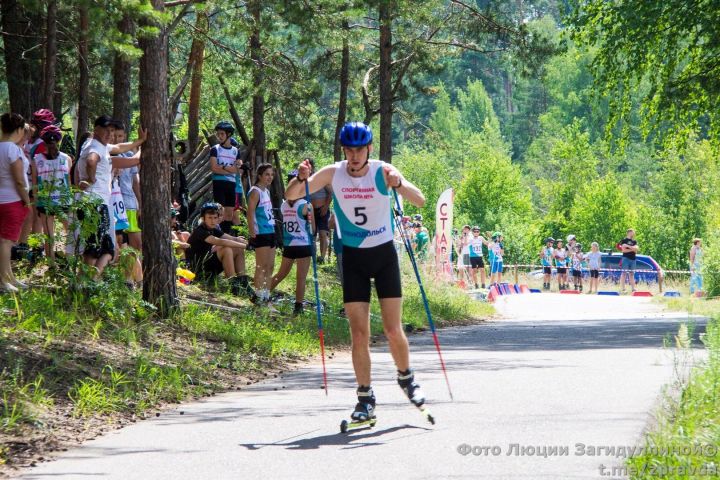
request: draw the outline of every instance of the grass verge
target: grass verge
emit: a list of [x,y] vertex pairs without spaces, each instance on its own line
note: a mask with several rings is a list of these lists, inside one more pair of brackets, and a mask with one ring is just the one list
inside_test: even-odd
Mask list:
[[[232,296],[226,284],[179,286],[183,306],[173,318],[157,318],[154,308],[141,300],[140,293],[128,290],[119,271],[109,268],[104,283],[72,292],[59,286],[56,276],[41,266],[25,270],[34,288],[18,296],[0,294],[0,474],[31,464],[49,451],[62,449],[112,429],[145,418],[164,405],[238,388],[281,371],[319,352],[316,317],[313,309],[298,317],[291,316],[294,299],[288,293],[276,303],[277,313],[252,307],[247,300]],[[468,323],[493,314],[492,306],[470,300],[466,294],[453,288],[428,282],[427,288],[431,307],[438,326]],[[326,344],[330,351],[350,345],[347,320],[338,314],[342,304],[342,293],[333,265],[324,265],[319,273]],[[418,287],[407,265],[402,267],[405,304],[403,319],[407,329],[423,329],[427,322]],[[383,332],[376,300],[371,305],[371,325],[374,336]],[[292,291],[294,271],[280,288]],[[311,277],[306,298],[314,301],[314,289]],[[206,304],[211,303],[224,306],[220,309]]]
[[[707,361],[691,370],[687,377],[682,379],[679,395],[669,399],[665,409],[661,411],[655,429],[646,435],[645,444],[641,453],[629,459],[626,465],[628,476],[633,479],[694,479],[720,476],[720,302],[694,299],[671,299],[666,302],[671,309],[684,309],[692,313],[712,316],[701,339],[707,351]],[[684,342],[677,338],[678,346]]]

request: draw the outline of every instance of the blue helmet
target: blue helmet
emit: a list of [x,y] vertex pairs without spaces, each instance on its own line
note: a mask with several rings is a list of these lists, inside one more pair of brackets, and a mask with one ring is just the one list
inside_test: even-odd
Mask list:
[[339,135],[340,145],[347,147],[360,147],[368,145],[372,143],[373,135],[370,127],[361,122],[348,122],[342,128]]
[[220,204],[213,202],[205,202],[201,207],[200,212],[200,216],[202,217],[207,213],[214,213],[218,214],[222,210],[222,206]]
[[220,121],[215,127],[215,131],[220,130],[225,131],[230,138],[234,133],[234,129],[233,125],[226,121]]

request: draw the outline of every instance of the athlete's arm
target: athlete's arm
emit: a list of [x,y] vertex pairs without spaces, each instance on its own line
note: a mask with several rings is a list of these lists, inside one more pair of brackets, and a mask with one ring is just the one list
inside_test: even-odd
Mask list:
[[250,194],[248,198],[247,218],[248,228],[248,233],[250,238],[254,238],[256,236],[255,229],[255,214],[256,208],[259,202],[259,193],[254,189]]
[[121,169],[130,168],[136,166],[140,164],[140,149],[131,157],[111,156],[111,164],[113,168],[117,169]]
[[223,246],[237,248],[245,248],[246,244],[245,242],[239,240],[239,236],[238,238],[226,234],[221,237],[215,237],[214,235],[210,235],[204,240],[209,244],[217,246]]
[[402,177],[401,172],[391,165],[387,164],[383,166],[383,169],[386,183],[388,187],[395,188],[398,193],[405,199],[415,206],[420,207],[424,206],[425,202],[425,198],[422,192],[416,186],[406,179]]
[[138,128],[138,139],[133,142],[128,142],[120,144],[112,145],[108,145],[109,149],[109,153],[116,155],[132,150],[136,150],[146,141],[147,137],[147,129]]
[[79,182],[78,187],[82,190],[86,190],[92,185],[96,182],[96,174],[97,164],[100,159],[97,153],[90,153],[86,160],[86,169],[87,179]]
[[313,193],[331,184],[334,176],[336,165],[332,164],[324,167],[311,176],[309,176],[310,172],[310,166],[307,160],[300,163],[298,167],[298,176],[289,182],[285,192],[285,198],[290,201],[305,197],[306,193],[304,179],[308,182],[309,193]]

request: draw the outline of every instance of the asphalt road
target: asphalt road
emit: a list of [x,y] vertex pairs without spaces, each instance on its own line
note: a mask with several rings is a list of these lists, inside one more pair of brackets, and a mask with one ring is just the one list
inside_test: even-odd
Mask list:
[[[348,416],[355,402],[353,372],[348,355],[337,356],[328,364],[330,389],[327,398],[321,388],[321,371],[318,364],[242,390],[186,405],[155,418],[100,437],[26,472],[22,479],[336,479],[595,479],[622,478],[620,448],[638,445],[664,395],[665,386],[676,381],[675,365],[683,366],[703,356],[699,348],[686,353],[663,347],[663,338],[671,338],[688,315],[662,312],[659,306],[643,298],[538,294],[508,297],[497,304],[504,317],[481,325],[441,330],[440,336],[455,401],[450,401],[430,335],[411,335],[412,360],[438,424],[431,426],[405,398],[395,382],[393,365],[385,346],[373,350],[374,387],[378,401],[376,428],[340,435],[339,422]],[[702,332],[704,320],[692,319]],[[616,448],[609,456],[607,446]]]

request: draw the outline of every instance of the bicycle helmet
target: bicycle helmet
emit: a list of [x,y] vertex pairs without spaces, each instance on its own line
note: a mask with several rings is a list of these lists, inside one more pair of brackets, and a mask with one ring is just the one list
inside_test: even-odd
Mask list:
[[208,213],[212,213],[213,212],[219,214],[219,213],[222,208],[218,203],[212,202],[205,202],[201,207],[200,212],[200,216],[202,217]]
[[295,169],[291,171],[290,171],[287,176],[287,182],[289,183],[290,181],[298,176],[298,171],[299,170]]
[[415,214],[414,216],[413,214],[413,219],[417,221],[422,221],[423,219],[422,215],[420,214]]
[[552,237],[548,237],[545,239],[545,243],[555,243],[555,239]]
[[368,145],[372,143],[373,135],[370,127],[361,122],[347,122],[342,128],[339,135],[339,139],[342,146],[349,147],[360,147]]
[[31,123],[37,126],[42,127],[51,124],[55,124],[56,120],[55,116],[51,110],[45,109],[40,109],[33,113],[31,117]]
[[44,142],[59,142],[62,138],[62,133],[60,129],[55,125],[50,124],[41,130],[40,137]]
[[229,122],[225,121],[221,121],[215,126],[215,130],[221,130],[226,132],[229,137],[231,137],[234,133],[234,127]]

